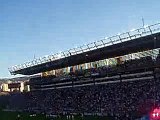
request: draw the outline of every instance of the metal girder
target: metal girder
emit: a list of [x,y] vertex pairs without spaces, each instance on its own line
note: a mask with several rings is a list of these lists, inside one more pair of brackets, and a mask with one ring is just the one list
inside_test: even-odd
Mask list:
[[[113,36],[103,40],[99,40],[103,43],[99,45],[97,45],[96,42],[95,42],[79,47],[82,50],[80,51],[76,50],[76,48],[71,49],[66,52],[63,52],[47,56],[46,56],[42,58],[36,59],[30,62],[27,62],[23,64],[12,66],[10,69],[9,67],[9,71],[11,74],[15,74],[16,72],[17,71],[22,70],[26,68],[36,66],[40,64],[46,63],[50,61],[53,61],[67,57],[77,54],[79,54],[87,51],[94,50],[99,48],[103,48],[105,46],[109,46],[111,42],[113,44],[111,45],[120,43],[137,38],[143,37],[145,36],[154,34],[160,32],[160,23],[156,23],[158,24],[149,25],[151,26],[146,26],[142,28],[136,29],[125,33],[119,34],[115,36]],[[74,52],[70,52],[70,50],[74,50]],[[116,39],[114,40],[112,39],[116,37]]]

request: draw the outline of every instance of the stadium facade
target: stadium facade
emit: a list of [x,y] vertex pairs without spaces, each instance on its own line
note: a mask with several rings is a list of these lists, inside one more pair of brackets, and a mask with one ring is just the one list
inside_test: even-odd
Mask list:
[[160,28],[160,24],[155,24],[121,34],[101,40],[63,52],[56,54],[47,56],[22,64],[11,67],[9,70],[12,75],[20,74],[27,75],[42,73],[41,77],[32,77],[29,82],[31,90],[31,92],[26,94],[27,103],[25,109],[32,111],[42,111],[49,114],[86,114],[111,116],[115,119],[134,119],[150,113],[154,108],[159,106],[160,94],[160,89],[159,91],[160,84],[159,80],[160,76]]

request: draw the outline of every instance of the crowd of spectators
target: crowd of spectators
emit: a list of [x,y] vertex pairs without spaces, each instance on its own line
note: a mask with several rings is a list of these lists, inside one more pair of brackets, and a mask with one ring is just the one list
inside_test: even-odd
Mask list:
[[85,86],[81,87],[75,87],[71,88],[59,89],[40,91],[36,91],[28,93],[26,97],[27,97],[28,101],[27,103],[27,107],[30,111],[35,110],[54,114],[79,113],[87,114],[88,113],[95,114],[110,115],[123,118],[132,117],[149,113],[155,105],[160,96],[160,90],[158,89],[160,86],[159,80],[154,81],[153,79],[151,80],[147,80],[133,81],[118,83],[112,83],[104,85]]
[[[117,82],[105,84],[76,87],[66,88],[61,89],[43,90],[32,91],[28,93],[23,93],[24,107],[20,106],[19,109],[21,108],[25,110],[30,111],[43,112],[49,114],[68,114],[72,113],[81,114],[96,114],[100,115],[113,116],[117,119],[134,119],[138,117],[149,113],[153,108],[157,107],[160,99],[160,81],[159,72],[153,73],[154,79],[145,79],[133,81]],[[111,67],[103,67],[98,69],[108,74],[114,73],[118,73],[120,71],[135,69],[140,68],[145,68],[148,66],[153,66],[154,62],[151,57],[147,57],[135,60],[127,61],[122,65]],[[160,60],[159,55],[156,60],[157,64]],[[12,105],[15,100],[13,98],[11,102]]]

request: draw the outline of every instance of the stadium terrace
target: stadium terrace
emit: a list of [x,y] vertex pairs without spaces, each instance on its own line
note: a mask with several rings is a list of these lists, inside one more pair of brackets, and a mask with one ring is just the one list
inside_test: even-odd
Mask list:
[[[160,23],[148,26],[147,26],[121,34],[101,40],[73,49],[57,54],[46,56],[42,58],[36,59],[30,62],[12,67],[9,70],[11,74],[16,75],[16,74],[31,75],[41,73],[41,76],[37,76],[30,78],[28,85],[30,85],[30,91],[22,94],[11,94],[11,99],[8,108],[30,112],[39,113],[44,113],[48,116],[56,116],[57,118],[61,116],[66,116],[66,119],[70,119],[77,116],[81,119],[83,119],[87,116],[91,116],[106,117],[102,119],[109,120],[111,119],[116,120],[139,120],[143,117],[150,117],[154,120],[159,119],[160,101],[160,29]],[[90,119],[94,120],[95,118]]]

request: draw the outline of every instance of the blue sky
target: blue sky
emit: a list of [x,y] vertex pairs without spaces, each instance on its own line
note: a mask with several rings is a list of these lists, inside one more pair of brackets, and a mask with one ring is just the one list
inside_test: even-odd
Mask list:
[[106,37],[130,30],[133,28],[137,28],[142,26],[142,16],[145,20],[145,24],[152,24],[160,22],[159,9],[160,11],[160,0],[0,0],[0,78],[9,77],[16,77],[10,75],[7,68],[13,65],[20,64],[32,60],[34,56],[39,57],[46,55],[55,53],[87,43]]

